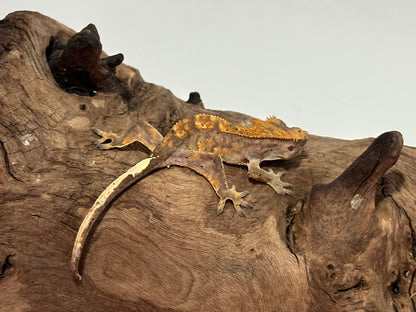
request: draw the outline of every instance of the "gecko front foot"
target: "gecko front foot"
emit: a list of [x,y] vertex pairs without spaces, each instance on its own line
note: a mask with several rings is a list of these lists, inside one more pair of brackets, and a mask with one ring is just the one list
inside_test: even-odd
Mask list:
[[97,128],[92,128],[92,130],[102,138],[95,140],[96,145],[101,149],[110,149],[115,147],[119,147],[123,146],[122,142],[123,138],[116,134],[117,133],[103,131]]
[[267,171],[259,167],[261,161],[257,159],[252,159],[248,164],[248,174],[249,178],[265,183],[269,185],[279,194],[290,194],[293,192],[287,188],[292,188],[292,184],[281,181],[281,178],[285,172],[281,171],[276,173],[275,174],[271,168]]
[[252,204],[242,199],[243,197],[247,196],[248,192],[246,191],[240,192],[236,191],[235,186],[231,188],[220,192],[222,193],[218,195],[221,197],[217,207],[217,215],[223,213],[224,207],[227,200],[231,200],[237,213],[241,216],[245,217],[245,213],[243,209],[241,208],[253,208]]
[[269,171],[265,173],[267,174],[267,179],[266,183],[270,185],[278,194],[290,194],[293,192],[287,188],[292,188],[292,185],[289,183],[281,181],[281,177],[283,176],[284,172],[282,171],[275,173],[274,173],[272,169],[269,169]]

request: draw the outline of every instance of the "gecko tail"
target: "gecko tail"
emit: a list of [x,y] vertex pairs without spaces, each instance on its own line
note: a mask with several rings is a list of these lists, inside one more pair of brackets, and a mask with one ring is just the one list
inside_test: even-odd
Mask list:
[[79,280],[81,280],[81,276],[79,272],[79,263],[85,243],[88,237],[90,231],[96,221],[115,197],[131,185],[145,176],[149,173],[148,170],[152,171],[158,169],[157,165],[149,167],[152,161],[156,159],[156,157],[150,157],[144,159],[113,181],[99,196],[88,212],[81,224],[78,231],[73,247],[70,266],[73,273],[77,278]]

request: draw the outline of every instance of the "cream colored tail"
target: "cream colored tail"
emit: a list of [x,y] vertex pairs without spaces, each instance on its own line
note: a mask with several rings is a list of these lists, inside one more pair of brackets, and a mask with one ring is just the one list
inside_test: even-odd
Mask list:
[[79,228],[73,247],[71,261],[71,269],[77,278],[81,281],[81,276],[78,269],[79,263],[85,243],[91,229],[96,221],[111,201],[116,196],[135,181],[135,177],[148,167],[150,163],[154,158],[150,157],[145,159],[144,159],[113,181],[99,196],[85,217]]

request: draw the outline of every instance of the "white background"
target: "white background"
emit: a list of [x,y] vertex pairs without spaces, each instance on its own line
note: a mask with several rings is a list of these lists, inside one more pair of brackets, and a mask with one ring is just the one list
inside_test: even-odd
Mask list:
[[394,129],[402,132],[407,145],[416,146],[416,0],[333,0],[329,1],[261,0],[254,1],[242,0],[190,0],[82,1],[12,0],[0,5],[0,19],[17,10],[34,10],[53,18],[78,32],[89,23],[94,23],[99,31],[104,50],[109,54],[124,53],[126,64],[137,67],[146,81],[157,83],[169,89],[178,97],[187,100],[189,92],[198,90],[207,108],[239,111],[261,118],[274,115],[282,119],[290,126],[299,126],[313,134],[349,139],[379,136],[383,132]]

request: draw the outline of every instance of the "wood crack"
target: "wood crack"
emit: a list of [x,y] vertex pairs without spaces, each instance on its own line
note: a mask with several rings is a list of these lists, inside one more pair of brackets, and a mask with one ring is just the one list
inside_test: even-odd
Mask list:
[[16,176],[12,170],[11,167],[8,155],[4,142],[0,140],[0,148],[2,151],[4,161],[6,170],[9,175],[16,181],[21,182],[19,183],[24,183],[24,181],[23,181]]
[[10,262],[10,258],[15,256],[15,254],[10,254],[6,256],[5,260],[0,269],[0,278],[4,278],[5,276],[5,272],[13,266]]

